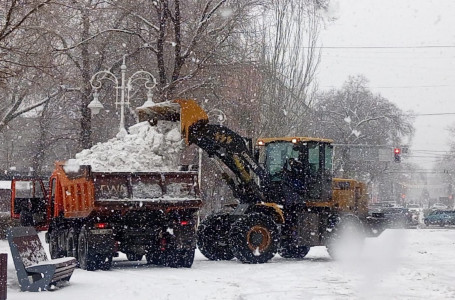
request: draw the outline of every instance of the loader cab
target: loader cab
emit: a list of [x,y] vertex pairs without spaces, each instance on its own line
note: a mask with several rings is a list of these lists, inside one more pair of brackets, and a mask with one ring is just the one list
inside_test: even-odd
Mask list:
[[47,200],[45,187],[42,179],[29,177],[25,177],[23,178],[16,178],[12,180],[11,205],[11,218],[19,220],[22,226],[33,226],[39,230],[45,230],[47,226],[48,213],[47,208]]
[[332,163],[333,149],[331,140],[302,137],[287,137],[285,138],[276,138],[258,139],[257,143],[258,157],[259,164],[268,172],[271,181],[274,186],[281,186],[281,190],[286,197],[293,197],[292,201],[303,201],[308,200],[320,202],[331,200],[332,168]]

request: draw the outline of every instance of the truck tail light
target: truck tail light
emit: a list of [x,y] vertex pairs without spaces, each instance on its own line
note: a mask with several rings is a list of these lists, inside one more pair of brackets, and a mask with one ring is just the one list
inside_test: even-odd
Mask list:
[[108,228],[108,223],[96,223],[95,222],[94,227],[98,229],[103,229]]

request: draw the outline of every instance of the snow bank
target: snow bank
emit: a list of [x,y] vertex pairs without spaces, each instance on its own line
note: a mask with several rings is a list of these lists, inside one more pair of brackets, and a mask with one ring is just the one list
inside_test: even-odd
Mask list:
[[147,122],[142,122],[130,127],[128,135],[116,137],[104,143],[99,143],[90,149],[86,149],[77,154],[74,159],[67,162],[71,169],[78,165],[91,165],[93,171],[100,172],[135,172],[172,171],[178,169],[180,155],[183,145],[178,122],[164,121],[158,121],[157,126],[152,126]]

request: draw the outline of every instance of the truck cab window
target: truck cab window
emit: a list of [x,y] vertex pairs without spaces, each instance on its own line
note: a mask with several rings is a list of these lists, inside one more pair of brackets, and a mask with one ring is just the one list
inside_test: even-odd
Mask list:
[[16,192],[15,198],[33,198],[34,196],[33,182],[31,181],[17,181],[15,186]]

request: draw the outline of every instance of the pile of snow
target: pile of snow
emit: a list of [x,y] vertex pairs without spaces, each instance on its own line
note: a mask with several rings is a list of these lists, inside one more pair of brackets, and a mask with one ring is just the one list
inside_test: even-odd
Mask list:
[[0,181],[0,189],[11,189],[11,181]]
[[93,171],[100,172],[135,172],[172,171],[178,169],[180,154],[183,147],[183,141],[180,132],[178,122],[164,121],[158,121],[157,126],[152,126],[147,122],[141,122],[129,128],[129,134],[122,136],[120,135],[104,143],[100,143],[89,149],[84,150],[79,153],[72,159],[67,162],[66,171],[77,169],[79,165],[91,165]]

